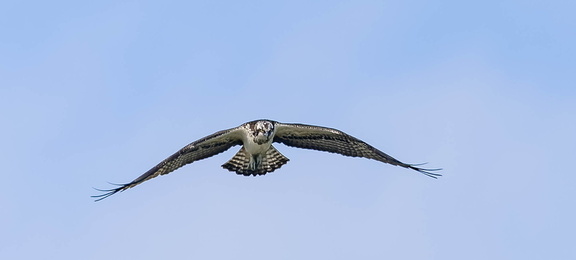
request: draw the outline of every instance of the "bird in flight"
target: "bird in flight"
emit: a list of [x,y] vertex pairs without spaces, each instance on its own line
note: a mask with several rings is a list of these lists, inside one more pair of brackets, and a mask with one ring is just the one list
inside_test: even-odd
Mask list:
[[332,128],[301,124],[282,123],[270,120],[255,120],[237,127],[217,132],[189,144],[164,160],[131,182],[117,185],[120,187],[107,190],[100,190],[103,194],[92,196],[97,202],[116,193],[136,186],[155,177],[170,173],[187,164],[219,154],[236,145],[242,145],[239,151],[228,161],[221,166],[240,175],[249,176],[263,175],[278,169],[290,160],[277,150],[271,143],[281,143],[288,146],[337,153],[345,156],[369,158],[382,162],[411,169],[433,178],[437,178],[442,175],[434,172],[442,169],[430,169],[418,168],[419,164],[406,164],[373,147],[365,142],[343,132]]

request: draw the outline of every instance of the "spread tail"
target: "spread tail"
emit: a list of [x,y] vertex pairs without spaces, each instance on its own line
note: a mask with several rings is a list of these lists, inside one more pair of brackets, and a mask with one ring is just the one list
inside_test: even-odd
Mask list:
[[222,165],[222,167],[230,171],[247,176],[252,175],[254,176],[259,175],[263,175],[269,172],[272,172],[288,162],[289,159],[276,150],[272,145],[264,155],[251,155],[247,153],[243,147],[236,153],[234,157],[229,160],[229,161]]

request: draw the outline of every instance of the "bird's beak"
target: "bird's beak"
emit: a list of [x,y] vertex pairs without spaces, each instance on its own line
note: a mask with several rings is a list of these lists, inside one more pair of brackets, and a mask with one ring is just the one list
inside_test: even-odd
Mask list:
[[260,135],[261,134],[265,136],[269,136],[269,132],[265,132],[267,131],[261,129],[257,130],[257,135]]

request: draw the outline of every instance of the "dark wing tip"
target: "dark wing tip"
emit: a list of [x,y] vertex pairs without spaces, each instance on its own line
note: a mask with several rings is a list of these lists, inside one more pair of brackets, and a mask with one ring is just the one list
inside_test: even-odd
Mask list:
[[94,201],[96,202],[104,199],[118,192],[125,190],[131,183],[125,184],[119,184],[109,183],[113,185],[119,186],[119,187],[112,189],[106,189],[106,190],[94,188],[96,190],[100,192],[104,192],[103,194],[97,195],[92,195],[91,197],[95,199]]
[[434,171],[439,171],[443,169],[441,168],[429,169],[417,167],[418,166],[420,166],[425,164],[427,163],[422,163],[418,164],[406,164],[408,168],[412,169],[424,174],[429,177],[437,179],[438,177],[442,176],[442,175],[438,173],[434,173]]

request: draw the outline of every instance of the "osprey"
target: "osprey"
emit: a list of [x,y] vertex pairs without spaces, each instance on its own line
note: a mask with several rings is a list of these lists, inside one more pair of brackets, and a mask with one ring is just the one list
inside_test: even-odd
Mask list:
[[442,175],[433,172],[441,169],[429,169],[419,168],[417,164],[409,164],[403,163],[370,145],[365,142],[336,129],[311,125],[282,123],[270,120],[258,120],[249,122],[237,127],[217,132],[189,144],[161,162],[131,182],[118,185],[119,187],[108,190],[98,190],[106,193],[92,197],[99,201],[116,193],[133,187],[158,176],[170,173],[187,164],[219,154],[236,145],[242,145],[239,151],[228,161],[221,166],[230,171],[246,176],[264,175],[277,169],[287,163],[289,159],[276,150],[272,143],[280,143],[293,147],[318,150],[354,157],[363,157],[415,170],[430,177],[435,178]]

